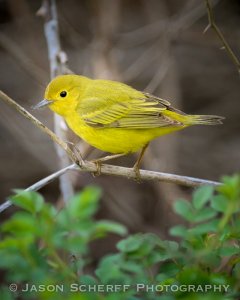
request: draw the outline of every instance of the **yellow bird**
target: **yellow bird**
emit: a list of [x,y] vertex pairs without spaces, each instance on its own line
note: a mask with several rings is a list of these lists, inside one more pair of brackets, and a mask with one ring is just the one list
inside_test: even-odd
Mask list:
[[75,75],[65,75],[57,77],[50,82],[46,89],[44,99],[34,107],[39,108],[48,105],[51,110],[63,117],[70,128],[79,136],[91,145],[103,151],[119,155],[114,155],[113,157],[135,152],[141,149],[143,149],[134,167],[136,174],[139,174],[139,165],[145,151],[150,141],[160,136],[168,134],[185,128],[192,125],[214,125],[221,124],[223,117],[212,115],[189,115],[171,106],[170,102],[144,92],[139,91],[125,84],[119,82],[107,80],[94,80],[83,76]]

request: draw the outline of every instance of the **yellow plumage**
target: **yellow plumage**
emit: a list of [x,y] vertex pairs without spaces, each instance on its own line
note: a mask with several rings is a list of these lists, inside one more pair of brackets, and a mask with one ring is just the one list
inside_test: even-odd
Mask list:
[[159,98],[136,90],[125,84],[114,81],[106,80],[93,80],[86,77],[75,75],[64,75],[56,78],[50,82],[45,92],[45,104],[48,104],[51,110],[64,117],[69,127],[80,137],[93,146],[103,151],[114,153],[126,153],[135,152],[147,145],[152,140],[158,137],[184,128],[192,125],[201,124],[210,125],[221,124],[222,117],[216,116],[188,115],[172,107],[168,101]]

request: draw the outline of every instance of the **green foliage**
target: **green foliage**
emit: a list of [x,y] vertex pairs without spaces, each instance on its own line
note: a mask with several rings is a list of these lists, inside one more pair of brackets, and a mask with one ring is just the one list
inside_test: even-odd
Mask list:
[[0,266],[5,275],[5,282],[0,291],[2,299],[81,299],[92,300],[96,299],[117,300],[121,299],[132,300],[153,299],[166,300],[185,299],[208,300],[239,299],[240,265],[240,176],[224,177],[224,184],[215,190],[209,186],[201,187],[194,192],[192,202],[182,199],[175,202],[174,207],[175,212],[183,218],[184,224],[171,228],[170,233],[175,240],[163,240],[159,237],[149,233],[145,234],[139,233],[127,236],[116,244],[116,252],[101,258],[94,272],[89,270],[91,263],[90,246],[92,241],[103,238],[109,234],[116,234],[122,236],[127,234],[126,228],[120,224],[107,220],[95,221],[94,216],[98,209],[101,192],[98,187],[88,187],[71,199],[68,206],[59,212],[51,205],[46,203],[40,194],[33,192],[17,191],[16,195],[12,197],[12,202],[21,209],[1,225],[0,254]]

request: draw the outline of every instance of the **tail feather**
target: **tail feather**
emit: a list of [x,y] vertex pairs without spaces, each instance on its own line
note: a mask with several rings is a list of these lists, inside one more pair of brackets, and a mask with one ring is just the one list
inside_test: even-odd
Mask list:
[[186,118],[185,124],[190,125],[217,125],[222,124],[222,122],[225,118],[221,116],[211,115],[187,115]]

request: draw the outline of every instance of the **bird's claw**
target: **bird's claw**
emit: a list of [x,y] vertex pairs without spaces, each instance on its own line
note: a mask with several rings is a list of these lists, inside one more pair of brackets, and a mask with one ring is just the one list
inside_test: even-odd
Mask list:
[[101,166],[102,162],[99,160],[94,160],[93,162],[95,163],[97,171],[96,169],[96,171],[92,173],[94,177],[100,176],[101,174]]

